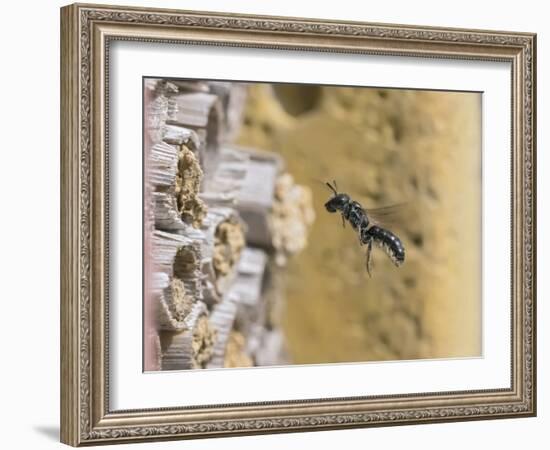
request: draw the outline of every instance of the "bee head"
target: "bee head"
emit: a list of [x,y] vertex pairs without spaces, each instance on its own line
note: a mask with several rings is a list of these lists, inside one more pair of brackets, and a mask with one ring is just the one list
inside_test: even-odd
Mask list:
[[344,206],[349,203],[350,199],[348,195],[343,193],[339,193],[331,198],[325,203],[325,207],[328,212],[332,213],[343,210]]
[[350,201],[350,197],[346,194],[337,192],[337,186],[334,180],[332,186],[328,181],[326,184],[333,193],[334,195],[325,203],[325,207],[329,213],[333,213],[339,210],[343,210],[344,206]]

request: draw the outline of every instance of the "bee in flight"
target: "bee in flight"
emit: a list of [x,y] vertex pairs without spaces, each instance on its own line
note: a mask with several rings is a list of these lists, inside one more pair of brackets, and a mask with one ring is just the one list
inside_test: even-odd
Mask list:
[[340,212],[344,228],[347,220],[358,234],[360,245],[367,245],[366,262],[366,268],[367,272],[371,277],[372,261],[372,255],[371,255],[373,243],[378,244],[384,251],[396,267],[400,266],[404,263],[405,257],[405,249],[400,239],[394,234],[388,230],[374,224],[369,220],[368,213],[359,202],[352,200],[350,196],[344,193],[338,193],[336,182],[334,180],[332,186],[329,182],[325,182],[334,195],[325,203],[325,207],[328,212],[333,213]]

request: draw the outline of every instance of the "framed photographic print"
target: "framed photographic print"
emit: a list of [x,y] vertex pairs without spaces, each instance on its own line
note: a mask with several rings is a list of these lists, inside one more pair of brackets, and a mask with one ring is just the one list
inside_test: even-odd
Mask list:
[[74,446],[96,444],[529,416],[536,414],[535,276],[536,228],[535,144],[536,35],[528,33],[455,29],[75,4],[61,9],[62,320],[61,441]]

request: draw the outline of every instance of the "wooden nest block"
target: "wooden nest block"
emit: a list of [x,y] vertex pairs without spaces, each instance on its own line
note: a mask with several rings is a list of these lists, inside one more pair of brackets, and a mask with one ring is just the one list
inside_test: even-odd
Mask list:
[[[243,336],[239,323],[246,319],[243,325],[250,326],[259,321],[263,326],[262,314],[257,312],[262,309],[261,295],[262,275],[268,258],[263,251],[255,249],[245,248],[242,253],[234,280],[224,297],[222,302],[214,307],[210,319],[210,323],[218,332],[218,338],[214,350],[214,356],[207,367],[227,367],[227,352],[231,336],[238,329],[239,335]],[[239,360],[247,360],[252,361],[246,352],[244,341],[241,346]],[[234,361],[237,356],[237,349],[233,344],[234,356],[228,357]],[[241,320],[236,320],[240,313]],[[243,306],[246,313],[242,312]]]
[[174,85],[178,87],[179,92],[199,92],[208,93],[210,90],[209,85],[206,81],[188,80],[170,80]]
[[190,224],[196,228],[200,226],[206,214],[207,208],[205,204],[199,196],[199,192],[203,174],[202,170],[194,153],[185,145],[181,145],[178,155],[178,169],[176,177],[176,183],[175,192],[177,199],[177,207],[183,221]]
[[156,272],[153,278],[153,287],[157,300],[157,328],[161,330],[180,330],[187,328],[186,317],[190,314],[194,304],[203,299],[202,260],[202,241],[196,238],[203,236],[197,231],[195,240],[187,237],[156,231],[153,240],[153,255]]
[[248,169],[237,196],[236,205],[240,215],[247,226],[247,242],[251,245],[271,250],[273,246],[269,218],[274,199],[276,182],[283,165],[281,158],[277,155],[270,152],[264,152],[243,148],[238,148],[242,153],[247,154],[249,158]]
[[170,118],[166,120],[167,125],[174,125],[191,129],[196,130],[199,136],[203,138],[203,145],[201,145],[201,155],[200,162],[206,173],[210,173],[211,169],[215,164],[218,149],[220,142],[220,135],[224,122],[223,110],[219,98],[214,94],[202,92],[193,92],[175,95],[172,99],[177,105],[177,112]]
[[209,325],[207,307],[201,302],[196,302],[193,306],[191,311],[185,318],[185,329],[180,331],[160,331],[161,355],[161,364],[162,370],[176,370],[205,368],[208,362],[212,358],[214,345],[216,338],[216,331]]
[[242,253],[238,268],[238,274],[230,290],[239,297],[239,302],[235,326],[237,330],[246,336],[250,334],[255,325],[264,326],[266,321],[266,302],[263,295],[264,291],[264,278],[268,259],[267,255],[263,250],[247,247]]
[[171,277],[174,272],[174,267],[176,255],[182,247],[190,248],[199,260],[201,259],[204,236],[200,230],[189,229],[186,235],[177,234],[156,230],[153,235],[153,248],[152,252],[155,271],[165,273]]
[[157,228],[167,230],[176,230],[185,229],[185,223],[197,227],[199,226],[206,212],[206,205],[198,196],[203,175],[200,163],[200,154],[201,140],[199,134],[192,129],[175,123],[179,108],[177,100],[178,86],[170,82],[158,79],[154,85],[155,99],[147,105],[147,111],[146,115],[147,125],[153,145],[148,149],[147,172],[147,180],[153,191],[151,195],[154,205],[155,224]]
[[158,190],[167,190],[174,186],[178,167],[178,150],[176,146],[170,145],[163,141],[161,141],[152,146],[149,153],[148,170],[148,180],[151,186]]
[[237,201],[239,193],[243,187],[250,168],[250,159],[248,153],[238,150],[240,149],[227,146],[220,148],[215,167],[210,175],[204,179],[203,190],[199,195],[208,205],[227,206],[233,206]]
[[[271,332],[280,329],[285,305],[285,269],[279,267],[272,263],[272,258],[269,258],[263,271],[261,279],[261,288],[256,302],[252,302],[253,296],[245,294],[243,290],[239,290],[241,298],[234,328],[243,334],[246,338],[246,353],[256,360],[257,356],[262,361],[262,353],[266,347],[266,335]],[[281,333],[281,355],[284,355],[284,337]],[[258,283],[259,270],[255,276]],[[269,354],[273,355],[272,348]],[[283,361],[282,357],[277,360]],[[267,356],[263,361],[267,361]]]
[[240,303],[248,305],[255,305],[260,301],[261,297],[264,273],[268,260],[267,254],[263,250],[250,247],[246,247],[242,252],[237,271],[237,276],[231,289],[237,293],[240,299]]
[[191,148],[195,150],[199,149],[201,144],[199,135],[193,130],[182,126],[176,125],[171,125],[165,124],[163,130],[162,141],[174,145],[186,145]]
[[266,314],[264,323],[265,327],[271,329],[280,328],[285,314],[287,283],[287,273],[285,268],[272,263],[267,266],[264,276],[264,280],[262,288],[262,297]]
[[214,237],[214,244],[213,265],[217,276],[222,277],[227,276],[238,262],[240,255],[245,243],[243,228],[239,220],[234,216],[229,216],[217,225]]
[[212,357],[207,366],[209,368],[220,368],[224,366],[226,346],[232,329],[237,310],[238,299],[233,294],[228,293],[222,302],[214,306],[209,319],[211,327],[216,330],[217,338],[212,351]]
[[176,95],[171,98],[177,105],[177,113],[167,122],[185,127],[198,128],[205,128],[212,126],[211,132],[218,133],[221,128],[220,124],[223,117],[223,112],[219,98],[215,94],[204,92],[189,92]]
[[285,265],[287,257],[302,250],[307,244],[307,237],[309,229],[315,218],[311,191],[306,187],[296,184],[292,176],[284,171],[281,159],[275,155],[265,152],[260,152],[248,149],[240,149],[249,155],[249,167],[241,188],[237,196],[236,208],[247,225],[247,243],[275,252],[276,262],[280,265]]
[[239,332],[233,329],[230,333],[226,344],[224,360],[224,367],[229,368],[250,367],[254,366],[254,362],[248,354],[246,350],[246,338]]
[[160,296],[165,288],[169,285],[170,281],[170,276],[166,273],[157,271],[153,273],[151,278],[152,280],[150,288],[150,293],[154,296]]
[[149,353],[147,353],[147,357],[144,363],[144,371],[157,371],[161,370],[161,347],[159,333],[155,330],[151,330],[144,334],[144,342],[147,348],[149,348]]
[[206,205],[199,196],[199,192],[203,174],[194,150],[195,144],[190,134],[183,144],[171,145],[165,142],[158,143],[152,147],[150,153],[148,174],[150,183],[155,189],[153,193],[155,222],[158,229],[173,230],[185,229],[187,224],[196,227],[200,226],[207,210]]
[[186,328],[185,319],[192,309],[194,304],[198,301],[198,295],[187,288],[185,282],[179,278],[173,277],[158,298],[157,321],[157,328],[161,330],[180,330]]
[[247,85],[243,83],[225,82],[207,82],[211,92],[219,97],[224,113],[225,122],[221,138],[223,142],[232,142],[235,138],[240,129],[242,123],[247,94]]
[[160,336],[157,331],[157,333],[155,333],[153,337],[154,359],[154,368],[151,369],[153,370],[161,370],[162,364],[162,349],[161,345]]
[[204,221],[202,230],[205,237],[205,243],[203,247],[203,260],[205,264],[202,269],[206,277],[205,300],[208,304],[218,303],[233,281],[240,256],[245,244],[244,232],[244,225],[235,211],[231,208],[216,207],[210,208]]
[[167,120],[174,118],[177,110],[177,103],[170,97],[179,90],[173,83],[158,79],[147,79],[145,86],[150,92],[148,98],[152,98],[146,105],[146,129],[151,140],[155,143],[161,141],[165,132],[165,125]]
[[263,366],[284,365],[288,364],[289,360],[286,348],[284,336],[280,330],[276,329],[274,330],[265,330],[261,337],[258,348],[256,350],[253,356],[256,366]]

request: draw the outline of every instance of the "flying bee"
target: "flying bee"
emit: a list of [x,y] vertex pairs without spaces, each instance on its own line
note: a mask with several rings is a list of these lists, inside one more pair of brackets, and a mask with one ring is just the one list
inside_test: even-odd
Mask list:
[[[338,192],[336,183],[334,180],[332,186],[329,182],[325,182],[334,195],[325,203],[325,207],[328,212],[333,213],[340,212],[342,219],[342,225],[345,227],[346,220],[350,223],[352,227],[358,234],[360,245],[367,245],[366,260],[366,268],[367,272],[371,277],[372,263],[372,249],[373,243],[378,244],[384,251],[396,267],[400,266],[404,263],[405,257],[405,249],[400,239],[390,231],[372,223],[368,216],[369,212],[363,208],[359,202],[352,200],[348,194]],[[380,208],[381,211],[388,208]]]

